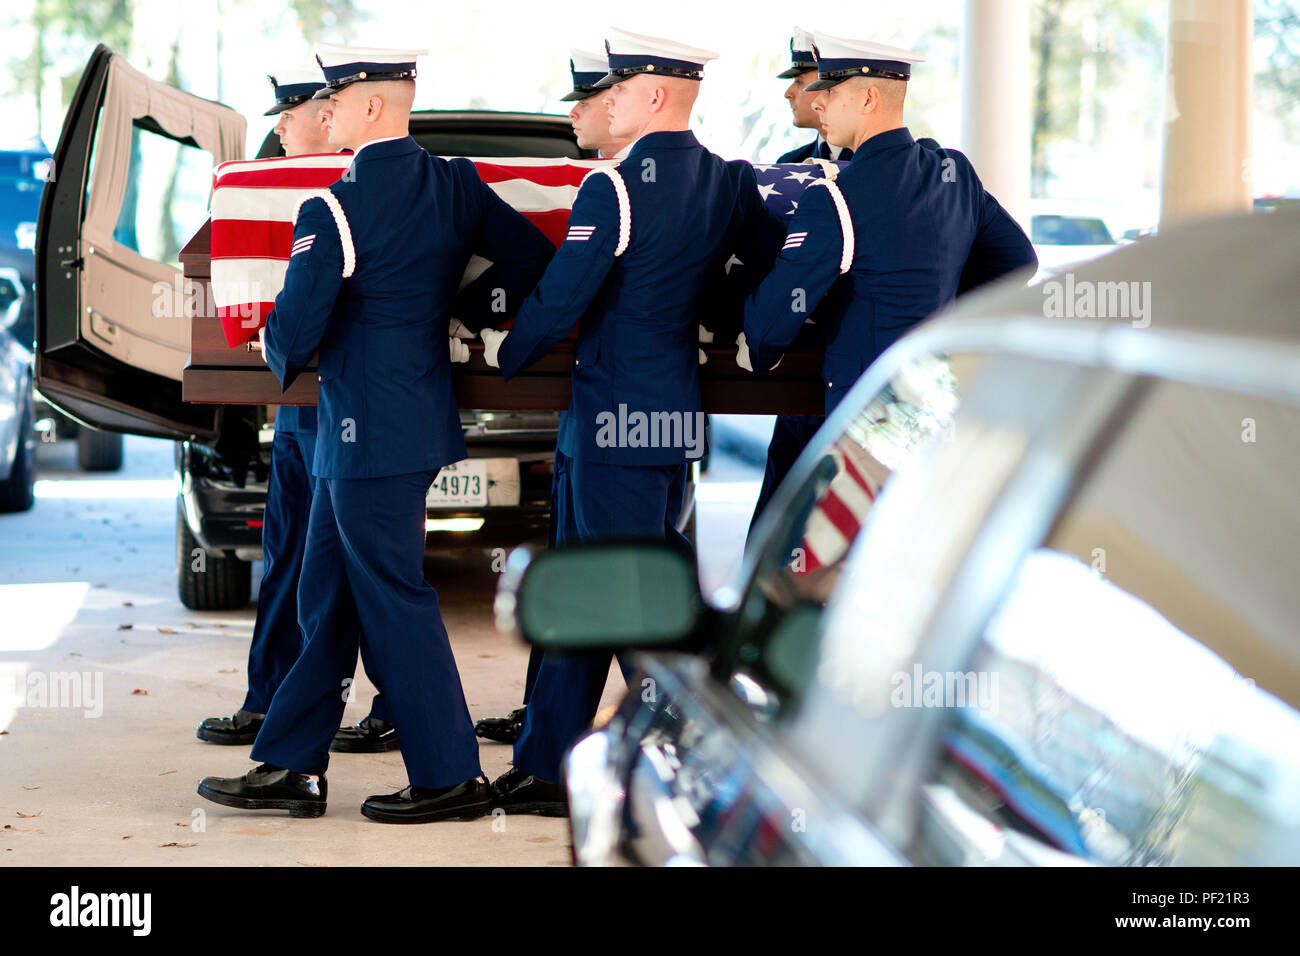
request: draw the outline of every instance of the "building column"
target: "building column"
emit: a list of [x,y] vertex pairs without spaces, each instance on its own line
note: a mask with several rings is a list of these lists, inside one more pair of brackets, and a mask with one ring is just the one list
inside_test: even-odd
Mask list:
[[1031,98],[1029,0],[966,0],[960,73],[962,112],[962,149],[971,160],[983,184],[1028,232],[1031,165]]
[[1250,174],[1253,96],[1253,14],[1251,0],[1169,0],[1166,64],[1165,130],[1162,163],[1160,227],[1191,219],[1248,211],[1253,207]]

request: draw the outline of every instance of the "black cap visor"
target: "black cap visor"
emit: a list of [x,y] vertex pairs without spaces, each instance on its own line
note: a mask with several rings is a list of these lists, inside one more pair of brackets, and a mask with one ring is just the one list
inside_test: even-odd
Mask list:
[[777,78],[786,79],[792,79],[797,78],[806,73],[816,71],[816,62],[810,62],[808,63],[796,63],[790,67],[776,75]]

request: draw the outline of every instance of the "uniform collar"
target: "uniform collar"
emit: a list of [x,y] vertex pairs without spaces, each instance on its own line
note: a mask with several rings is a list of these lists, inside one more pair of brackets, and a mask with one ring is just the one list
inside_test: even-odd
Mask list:
[[658,131],[645,134],[636,140],[629,151],[629,156],[633,153],[638,153],[646,149],[683,148],[699,147],[699,143],[694,133],[688,129],[681,131]]
[[418,147],[413,138],[409,135],[373,140],[363,144],[354,151],[354,163],[357,158],[375,159],[396,156]]
[[619,150],[611,157],[601,157],[616,160],[624,160],[635,144],[636,141],[632,141]]
[[826,145],[831,154],[831,161],[838,161],[845,148],[828,144],[824,137],[819,134],[813,145],[813,150],[812,155],[815,157],[820,154],[822,146]]
[[914,145],[915,141],[907,127],[901,127],[877,134],[862,143],[854,153],[850,163],[856,162],[861,158],[870,156],[888,149],[904,146]]

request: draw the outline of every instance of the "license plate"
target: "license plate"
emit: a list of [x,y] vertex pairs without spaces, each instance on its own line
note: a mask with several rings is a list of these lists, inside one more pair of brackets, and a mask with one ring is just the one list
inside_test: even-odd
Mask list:
[[488,473],[486,459],[468,459],[443,467],[437,475],[426,496],[427,508],[479,507],[488,505]]

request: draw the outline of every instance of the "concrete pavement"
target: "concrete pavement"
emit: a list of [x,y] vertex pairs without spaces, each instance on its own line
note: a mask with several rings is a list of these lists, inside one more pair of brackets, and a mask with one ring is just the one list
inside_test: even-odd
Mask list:
[[[408,827],[383,826],[364,819],[357,808],[367,794],[396,791],[408,782],[399,754],[332,756],[329,812],[319,820],[293,820],[281,812],[254,813],[223,808],[196,797],[195,786],[203,774],[236,775],[250,768],[246,747],[218,747],[196,740],[193,727],[205,716],[231,714],[242,702],[253,608],[227,613],[188,612],[176,599],[175,506],[171,443],[128,437],[124,470],[108,476],[78,473],[72,443],[40,447],[38,502],[28,514],[0,516],[0,865],[565,865],[570,861],[567,821],[526,815]],[[506,713],[521,697],[528,648],[494,631],[489,611],[497,577],[490,552],[475,550],[431,560],[425,571],[438,592],[473,718]],[[752,467],[722,463],[723,480],[702,489],[700,535],[706,585],[720,585],[736,565],[756,485]],[[492,778],[509,767],[510,747],[482,742],[482,768]],[[365,716],[373,690],[358,667],[355,700],[347,705],[346,722]],[[604,702],[617,701],[623,682],[613,667]]]

